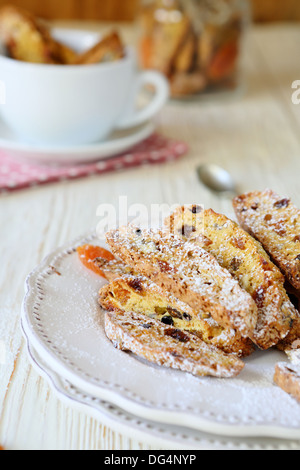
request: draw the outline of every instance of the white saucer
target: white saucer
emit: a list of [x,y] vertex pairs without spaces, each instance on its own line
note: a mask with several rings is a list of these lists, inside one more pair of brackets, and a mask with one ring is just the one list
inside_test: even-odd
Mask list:
[[147,138],[154,132],[155,128],[154,123],[150,122],[134,128],[124,131],[117,131],[110,135],[108,139],[104,141],[82,146],[68,147],[53,147],[36,145],[24,142],[0,119],[0,149],[5,151],[9,155],[18,159],[39,163],[48,164],[46,163],[57,164],[82,163],[102,160],[122,153],[127,151]]

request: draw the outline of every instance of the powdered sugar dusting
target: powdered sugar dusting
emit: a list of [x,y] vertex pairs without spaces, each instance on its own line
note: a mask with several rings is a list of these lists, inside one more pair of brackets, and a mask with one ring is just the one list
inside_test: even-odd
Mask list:
[[234,206],[237,217],[242,226],[258,239],[272,258],[284,273],[289,281],[296,289],[300,289],[300,210],[291,202],[289,198],[281,197],[271,190],[266,190],[262,192],[257,191],[252,193],[242,195],[234,200]]
[[[255,328],[257,317],[257,307],[249,294],[241,288],[236,280],[224,269],[219,264],[214,257],[193,243],[183,241],[181,238],[159,229],[141,230],[136,227],[128,226],[107,234],[107,240],[114,253],[126,263],[133,267],[138,265],[141,272],[151,278],[151,272],[162,273],[171,280],[171,289],[176,283],[181,285],[183,291],[195,296],[205,297],[205,302],[199,302],[199,308],[208,308],[212,316],[216,315],[216,320],[223,324],[223,321],[229,322],[223,326],[230,325],[249,337]],[[222,317],[214,311],[218,308],[222,309]],[[190,301],[180,297],[180,291],[177,297],[189,304]],[[160,281],[158,276],[155,282]],[[224,315],[224,310],[229,313]]]
[[208,345],[193,335],[175,329],[155,320],[134,312],[119,312],[115,313],[107,313],[105,317],[105,327],[106,333],[115,346],[124,350],[128,350],[157,364],[185,371],[200,376],[210,376],[227,378],[237,376],[244,367],[244,363],[234,356],[226,355],[216,348]]
[[[28,285],[29,291],[26,299],[24,319],[33,335],[38,338],[41,345],[40,352],[44,358],[45,352],[50,351],[58,372],[64,372],[65,368],[72,374],[72,382],[91,392],[95,397],[108,398],[117,404],[121,402],[131,413],[133,409],[132,404],[139,406],[140,416],[151,412],[152,419],[168,419],[168,413],[172,413],[173,424],[178,418],[178,424],[204,430],[214,430],[219,433],[222,426],[231,433],[234,428],[239,435],[242,426],[246,426],[248,433],[263,434],[269,428],[271,434],[299,436],[300,420],[300,407],[295,406],[295,401],[272,383],[275,364],[285,359],[284,353],[273,350],[265,352],[258,351],[245,361],[245,368],[238,377],[228,380],[207,377],[200,378],[178,371],[147,364],[135,356],[116,350],[106,336],[103,327],[103,314],[97,305],[97,291],[102,286],[104,281],[83,267],[72,250],[77,245],[73,244],[65,250],[59,250],[48,258],[30,278]],[[60,276],[49,270],[49,265],[53,266],[60,272]],[[96,238],[91,237],[90,241],[95,244],[99,243]]]

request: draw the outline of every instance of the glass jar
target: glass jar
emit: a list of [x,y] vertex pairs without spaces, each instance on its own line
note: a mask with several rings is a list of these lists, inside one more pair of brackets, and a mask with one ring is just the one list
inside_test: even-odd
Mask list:
[[172,97],[179,98],[220,90],[234,90],[240,83],[239,77],[244,33],[250,18],[250,8],[247,0],[144,0],[139,17],[139,61],[142,69],[154,69],[163,73],[169,79]]

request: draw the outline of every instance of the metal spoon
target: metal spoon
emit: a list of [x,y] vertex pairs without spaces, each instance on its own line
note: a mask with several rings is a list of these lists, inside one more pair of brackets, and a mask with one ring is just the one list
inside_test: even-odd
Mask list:
[[197,173],[199,178],[202,183],[212,191],[221,195],[225,195],[226,193],[229,195],[237,195],[238,191],[236,185],[231,176],[226,170],[214,164],[203,164],[197,168]]

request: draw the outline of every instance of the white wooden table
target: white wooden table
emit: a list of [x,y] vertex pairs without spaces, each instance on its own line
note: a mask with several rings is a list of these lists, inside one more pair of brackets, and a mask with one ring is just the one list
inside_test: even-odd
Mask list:
[[[182,204],[192,202],[201,203],[228,214],[232,213],[230,202],[214,196],[198,182],[194,168],[201,162],[208,161],[218,163],[230,171],[243,190],[262,189],[269,186],[281,194],[287,194],[300,206],[299,178],[300,164],[300,106],[292,103],[292,82],[300,78],[299,52],[300,29],[298,25],[276,25],[254,28],[249,39],[246,61],[247,89],[243,97],[211,103],[168,104],[158,119],[158,130],[165,135],[186,141],[190,146],[189,154],[179,162],[168,165],[136,169],[125,172],[21,191],[0,198],[0,244],[1,248],[0,275],[0,343],[2,350],[2,359],[0,363],[0,442],[6,449],[77,449],[149,449],[147,442],[140,443],[107,428],[102,423],[60,401],[47,383],[30,365],[20,327],[20,311],[24,293],[24,281],[29,272],[51,251],[97,226],[96,208],[102,203],[118,204],[119,196],[128,196],[128,203],[142,203],[148,206],[152,203]],[[124,25],[124,37],[129,41],[133,40],[133,30]],[[104,26],[88,24],[79,26],[98,30]]]

